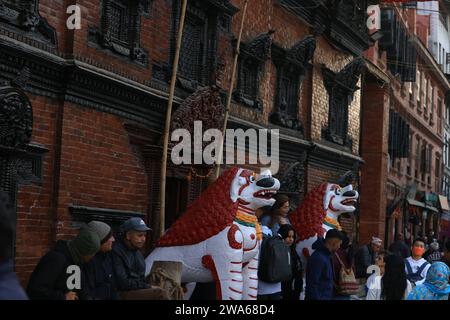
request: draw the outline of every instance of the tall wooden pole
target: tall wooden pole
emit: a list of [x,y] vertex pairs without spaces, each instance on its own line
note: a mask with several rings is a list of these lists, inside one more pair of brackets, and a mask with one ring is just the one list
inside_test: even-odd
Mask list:
[[232,96],[235,80],[236,71],[238,62],[238,58],[240,53],[240,45],[246,14],[248,4],[248,0],[245,0],[243,6],[243,10],[236,48],[232,70],[230,85],[228,92],[224,118],[221,140],[219,144],[218,161],[217,159],[215,178],[217,179],[220,174],[220,168],[223,157],[224,138],[225,136],[229,114],[229,108],[230,110]]
[[178,29],[176,47],[175,55],[173,63],[173,67],[167,108],[166,115],[165,127],[163,145],[163,150],[161,168],[160,191],[160,236],[162,236],[165,230],[165,198],[166,180],[167,158],[170,129],[171,117],[174,95],[178,65],[182,41],[183,32],[186,12],[187,4],[187,0],[183,0],[182,3],[181,15]]

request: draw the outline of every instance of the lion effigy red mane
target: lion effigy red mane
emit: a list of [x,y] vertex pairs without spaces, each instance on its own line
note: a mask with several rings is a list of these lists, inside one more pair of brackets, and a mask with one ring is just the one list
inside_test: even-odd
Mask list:
[[298,236],[297,240],[302,241],[315,235],[322,236],[325,230],[321,227],[326,215],[326,211],[324,208],[324,198],[328,184],[324,183],[310,191],[303,200],[301,204],[294,213],[290,216],[290,220]]
[[210,186],[190,205],[185,213],[178,219],[175,222],[159,240],[156,245],[158,247],[177,246],[192,245],[203,241],[219,233],[227,226],[231,225],[236,216],[238,205],[238,201],[233,203],[230,196],[230,188],[233,180],[238,172],[239,168],[235,167],[226,171]]

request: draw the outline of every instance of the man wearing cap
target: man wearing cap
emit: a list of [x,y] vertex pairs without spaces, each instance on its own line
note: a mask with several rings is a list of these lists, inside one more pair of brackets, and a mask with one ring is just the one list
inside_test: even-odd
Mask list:
[[343,238],[343,234],[339,231],[335,229],[330,229],[326,234],[325,239],[319,237],[312,247],[315,251],[308,260],[306,271],[306,277],[305,300],[329,300],[333,299],[333,267],[331,257],[341,246]]
[[[68,278],[75,272],[67,267],[72,266],[76,266],[80,267],[93,258],[100,248],[100,240],[96,233],[88,229],[84,228],[80,232],[76,238],[68,241],[60,240],[56,243],[55,248],[42,257],[31,275],[27,290],[30,299],[43,300],[85,300],[90,299],[89,295],[83,290],[83,286],[79,289],[73,289],[68,287]],[[83,272],[80,268],[80,283],[83,283]]]
[[168,294],[162,288],[153,288],[147,282],[145,276],[145,259],[140,251],[144,246],[146,238],[146,233],[150,230],[142,219],[134,217],[124,222],[122,226],[123,237],[114,243],[112,253],[113,268],[119,292],[122,299],[129,300],[139,300],[168,299]]
[[101,244],[99,252],[94,257],[91,261],[83,266],[85,276],[84,279],[84,288],[93,299],[98,300],[116,300],[120,299],[117,291],[117,287],[113,271],[112,259],[111,254],[113,243],[115,240],[110,226],[104,222],[96,221],[92,221],[87,224],[89,229],[96,233],[101,240],[100,243]]

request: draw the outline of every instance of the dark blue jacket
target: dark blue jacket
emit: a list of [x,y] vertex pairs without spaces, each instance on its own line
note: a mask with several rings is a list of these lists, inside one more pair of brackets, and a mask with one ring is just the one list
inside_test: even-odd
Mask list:
[[111,253],[98,252],[91,261],[83,266],[85,278],[84,288],[94,300],[116,300],[120,299],[117,290],[117,286],[114,274]]
[[305,298],[308,300],[328,300],[333,299],[333,268],[331,258],[331,253],[325,246],[324,239],[320,238],[313,244],[312,248],[316,250],[307,261],[306,278],[306,283]]
[[0,300],[29,300],[24,290],[20,285],[18,280],[13,270],[13,261],[8,261],[0,263]]
[[121,240],[114,242],[112,253],[112,259],[115,278],[117,282],[118,291],[129,291],[150,288],[150,285],[146,282],[145,273],[145,269],[146,267],[144,258],[142,254],[139,250],[130,248]]

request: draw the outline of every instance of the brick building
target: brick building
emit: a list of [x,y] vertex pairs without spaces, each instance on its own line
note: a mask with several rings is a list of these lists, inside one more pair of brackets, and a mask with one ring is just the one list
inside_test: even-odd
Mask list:
[[[383,37],[375,46],[366,52],[366,56],[380,69],[387,78],[383,85],[373,86],[379,96],[378,103],[374,95],[368,97],[363,123],[364,129],[364,137],[362,155],[366,162],[362,174],[362,199],[361,211],[370,210],[370,203],[363,204],[371,198],[380,200],[385,204],[363,219],[367,228],[361,228],[361,233],[366,234],[366,240],[372,234],[382,235],[388,244],[392,241],[395,234],[401,232],[412,238],[420,234],[426,235],[430,229],[438,233],[440,214],[444,205],[440,199],[442,179],[443,139],[443,124],[447,93],[450,88],[449,83],[443,71],[427,48],[430,23],[429,17],[418,16],[415,8],[395,7],[383,7],[381,18]],[[366,198],[365,187],[375,194]],[[376,108],[379,116],[375,117]],[[377,169],[371,170],[374,165]]]
[[[2,1],[0,13],[0,77],[2,81],[0,131],[0,185],[14,199],[17,227],[11,247],[14,252],[16,271],[24,284],[41,256],[59,239],[69,238],[75,234],[80,223],[94,218],[109,222],[115,227],[129,216],[142,216],[155,230],[149,240],[149,249],[159,233],[159,173],[162,147],[161,141],[179,13],[179,1],[149,0],[86,0],[70,1],[30,0],[26,1]],[[349,2],[318,4],[314,1],[263,0],[251,2],[245,23],[238,75],[229,124],[229,128],[276,128],[280,130],[281,166],[278,176],[282,180],[283,190],[296,204],[308,190],[325,181],[333,181],[346,170],[352,170],[359,181],[361,134],[361,74],[365,73],[364,60],[359,56],[374,42],[367,34],[365,9],[370,1],[358,6]],[[242,14],[240,1],[189,0],[176,89],[174,123],[180,126],[186,125],[179,114],[198,115],[209,127],[220,123],[211,114],[223,111],[223,98],[228,86],[236,36]],[[166,228],[206,186],[211,166],[168,165]],[[66,28],[67,6],[76,4],[81,10],[81,29]],[[356,229],[355,216],[342,221],[349,233]],[[369,73],[374,82],[385,76],[372,66]],[[206,97],[210,98],[210,113],[202,113]],[[18,119],[7,110],[20,110]]]

